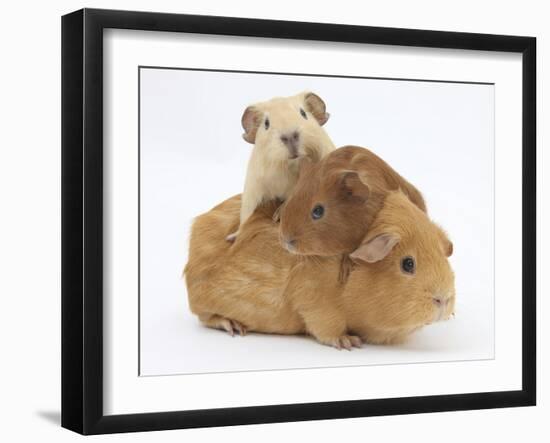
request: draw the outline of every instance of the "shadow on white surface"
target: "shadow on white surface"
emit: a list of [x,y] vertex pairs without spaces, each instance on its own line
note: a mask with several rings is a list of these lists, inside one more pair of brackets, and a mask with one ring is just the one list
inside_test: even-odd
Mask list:
[[35,415],[39,417],[45,421],[60,427],[61,423],[61,412],[57,410],[49,410],[47,411],[36,411]]

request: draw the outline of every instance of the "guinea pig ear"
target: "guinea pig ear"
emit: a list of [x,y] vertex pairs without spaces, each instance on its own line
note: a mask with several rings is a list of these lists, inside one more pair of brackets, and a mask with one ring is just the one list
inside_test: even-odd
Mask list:
[[396,244],[400,241],[400,237],[398,235],[389,233],[383,233],[372,238],[364,243],[358,248],[350,254],[350,258],[355,261],[363,261],[369,263],[377,262],[385,258],[391,251]]
[[453,242],[447,239],[444,250],[447,257],[449,257],[453,254],[454,248]]
[[311,92],[307,92],[304,96],[304,103],[306,110],[310,112],[321,126],[325,124],[329,120],[330,114],[326,112],[326,106],[323,100],[316,94]]
[[243,139],[249,143],[254,144],[257,130],[261,122],[261,113],[256,107],[252,106],[248,106],[245,110],[242,116],[241,121],[242,126],[245,131],[243,135]]
[[367,200],[370,194],[370,189],[364,176],[355,171],[345,171],[340,173],[340,177],[338,191],[341,198],[349,198],[354,197],[359,198],[365,201]]
[[450,257],[453,253],[454,247],[452,241],[451,241],[445,236],[444,235],[442,242],[443,253],[444,253],[446,257]]

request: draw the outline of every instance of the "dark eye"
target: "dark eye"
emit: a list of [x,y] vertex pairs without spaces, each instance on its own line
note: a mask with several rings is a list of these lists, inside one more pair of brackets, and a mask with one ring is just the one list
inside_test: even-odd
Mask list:
[[266,130],[268,130],[270,126],[270,122],[268,118],[266,118],[264,124]]
[[307,120],[307,116],[305,112],[301,107],[300,109],[300,114],[301,114],[303,118]]
[[321,205],[316,205],[312,210],[311,215],[314,220],[317,220],[323,217],[324,213],[324,207]]
[[410,257],[406,257],[402,259],[401,264],[402,271],[409,274],[414,274],[415,272],[415,262],[414,258]]

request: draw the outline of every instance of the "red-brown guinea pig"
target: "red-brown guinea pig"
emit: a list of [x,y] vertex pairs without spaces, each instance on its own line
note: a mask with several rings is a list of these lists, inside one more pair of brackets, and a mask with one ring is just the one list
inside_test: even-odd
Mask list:
[[400,189],[417,207],[426,213],[426,205],[420,192],[377,155],[365,148],[353,146],[345,146],[334,151],[316,163],[310,162],[305,159],[301,162],[298,181],[290,195],[280,209],[280,228],[283,247],[296,254],[328,256],[352,252],[363,238],[381,206],[385,195],[388,191]]

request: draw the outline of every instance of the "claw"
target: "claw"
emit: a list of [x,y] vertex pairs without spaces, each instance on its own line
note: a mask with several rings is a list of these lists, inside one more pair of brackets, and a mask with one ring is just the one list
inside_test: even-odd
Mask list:
[[227,319],[223,319],[221,322],[221,325],[225,331],[229,333],[229,335],[234,336],[234,331],[232,323],[232,321]]
[[351,335],[344,335],[333,339],[326,342],[325,343],[339,350],[345,349],[350,351],[354,348],[360,348],[362,345],[362,341],[360,337]]
[[240,323],[234,320],[223,318],[219,323],[222,329],[226,331],[230,336],[234,337],[237,332],[241,336],[246,335],[247,331],[246,327]]
[[345,336],[344,336],[340,338],[341,344],[342,342],[342,347],[349,351],[350,349],[351,351],[351,343],[349,339]]
[[231,320],[231,324],[233,329],[233,331],[238,332],[240,336],[242,336],[246,335],[247,331],[245,327],[237,321]]

